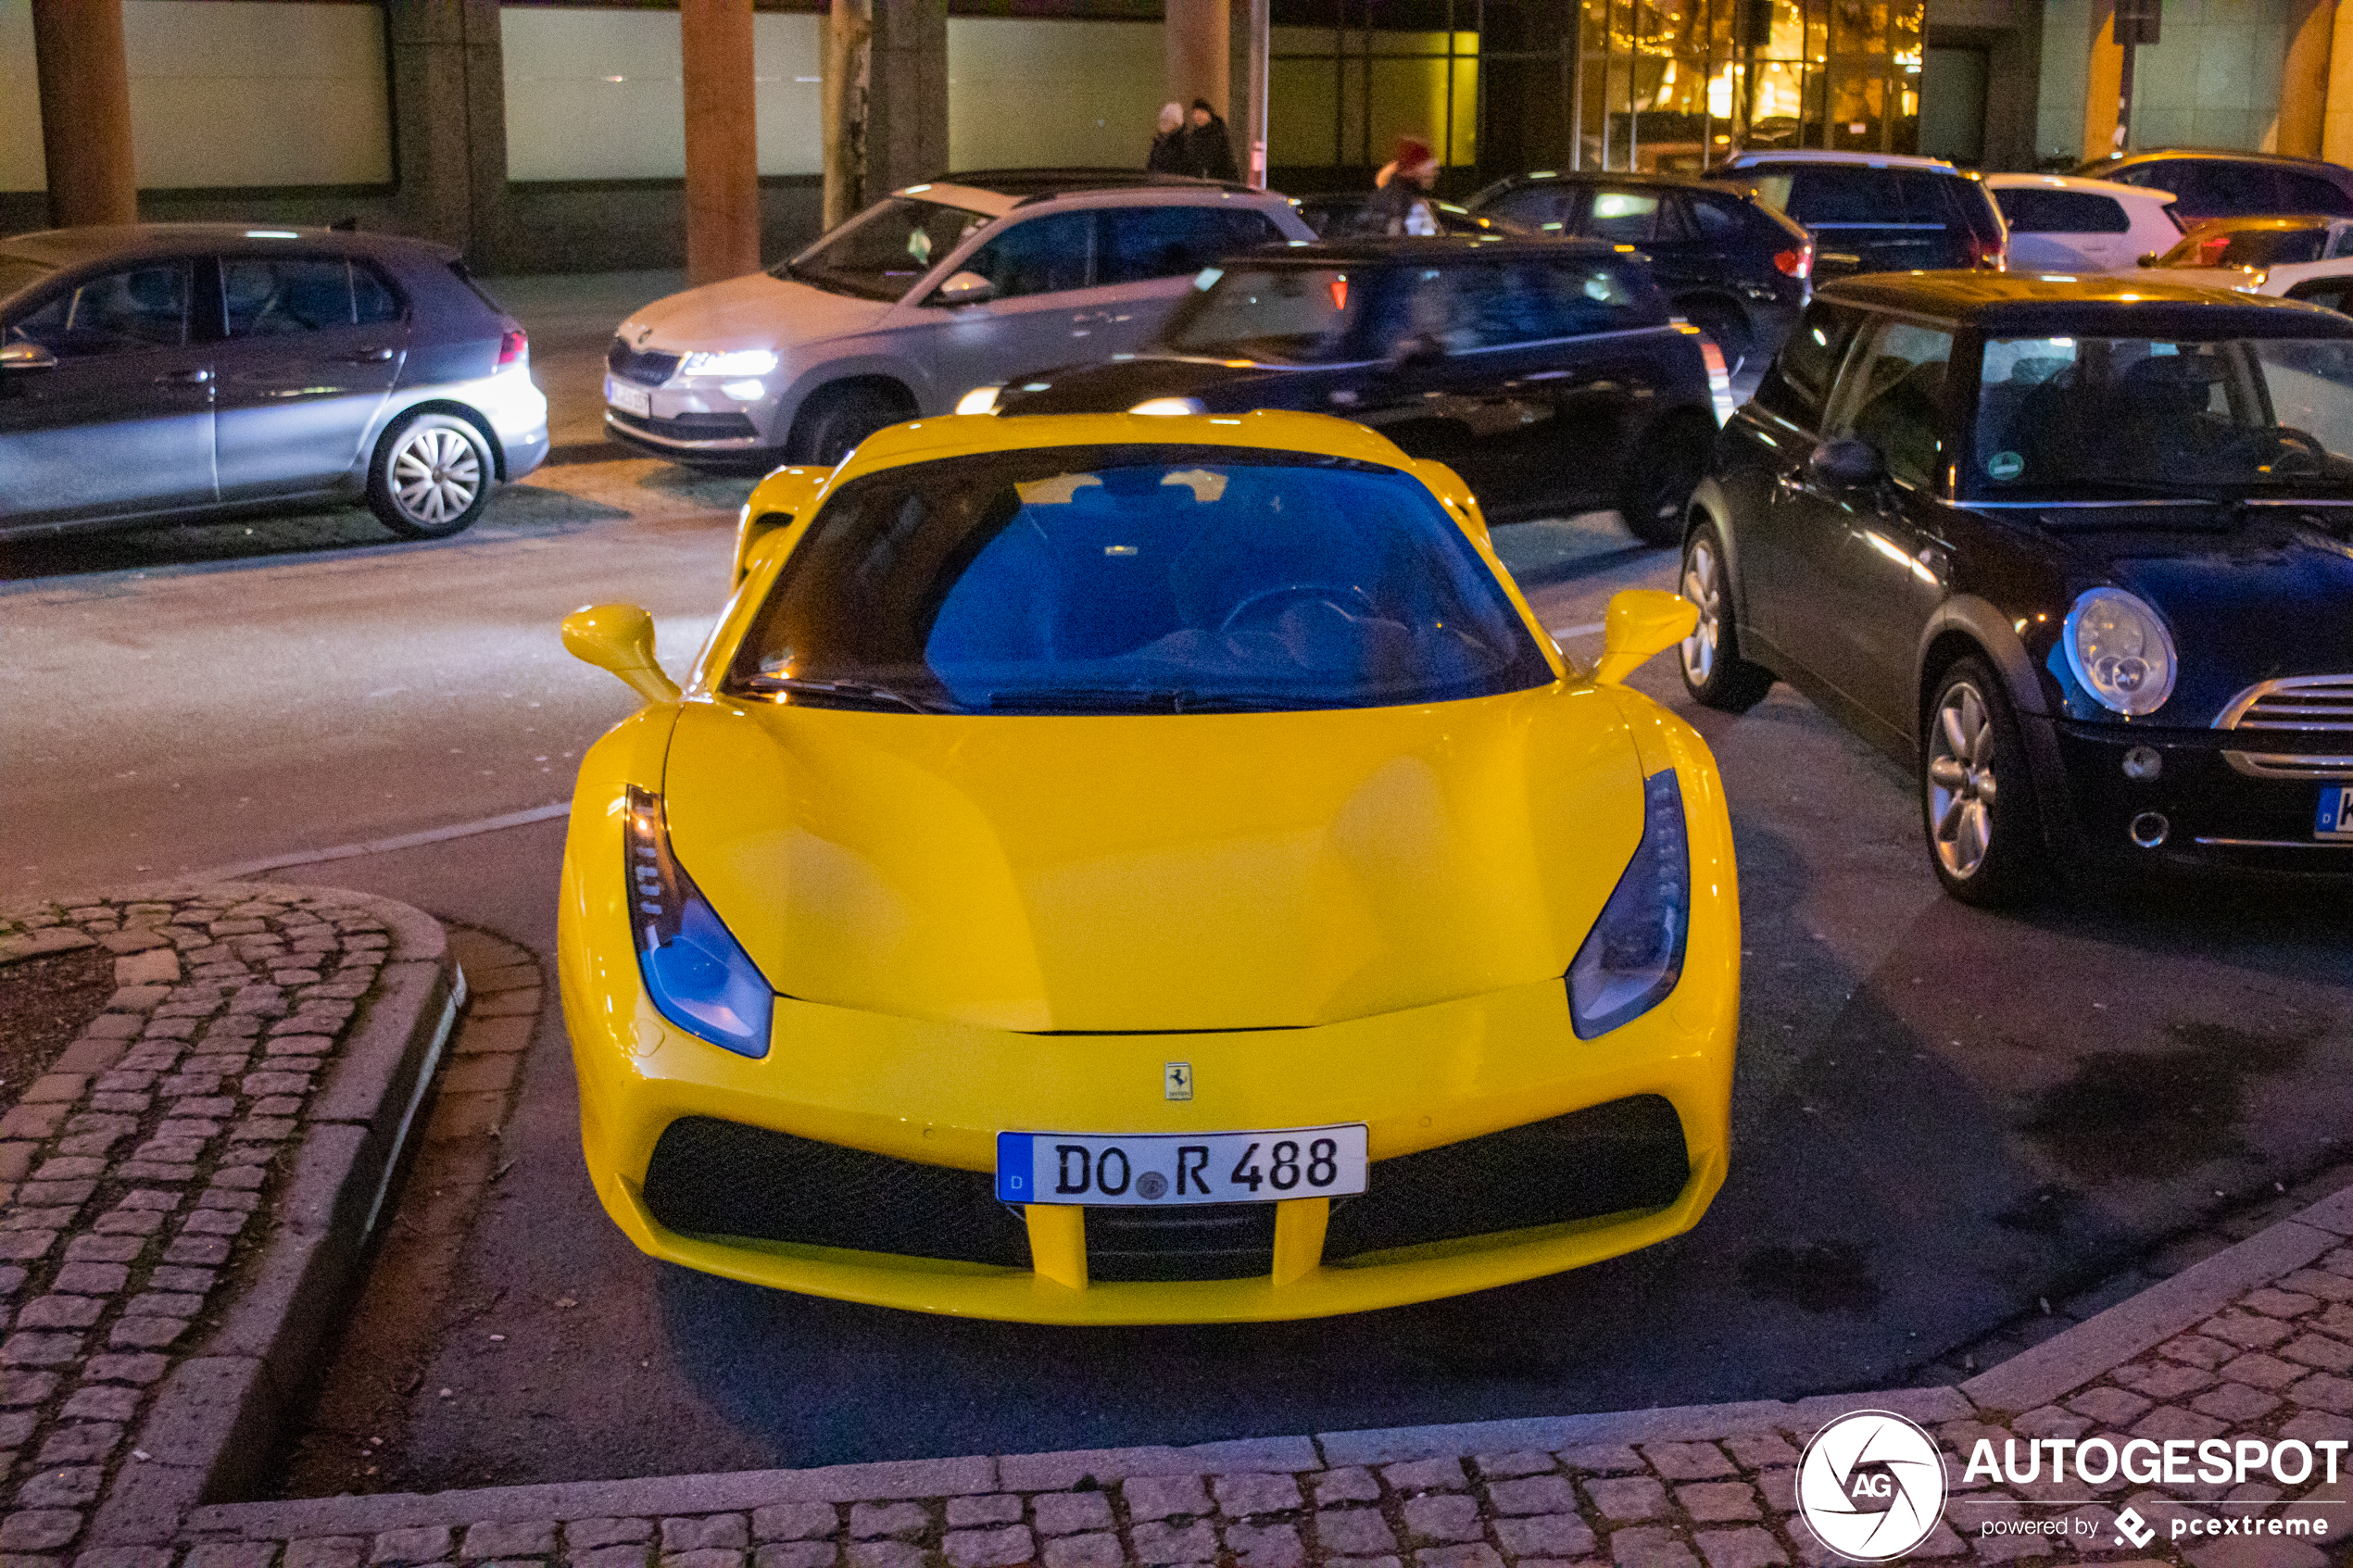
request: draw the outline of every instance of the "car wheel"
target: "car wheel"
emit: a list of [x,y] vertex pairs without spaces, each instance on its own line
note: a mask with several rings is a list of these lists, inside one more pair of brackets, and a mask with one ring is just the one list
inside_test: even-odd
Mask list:
[[1697,700],[1711,708],[1734,713],[1746,711],[1766,696],[1775,680],[1768,670],[1741,659],[1731,592],[1719,535],[1712,523],[1693,528],[1685,544],[1680,592],[1699,608],[1699,620],[1692,634],[1680,645],[1680,660],[1685,686]]
[[908,416],[897,401],[872,385],[852,384],[822,389],[806,403],[794,422],[792,440],[788,444],[788,460],[829,467],[837,464],[870,434]]
[[1980,659],[1962,658],[1944,671],[1927,713],[1919,778],[1926,835],[1932,868],[1947,893],[1965,903],[1994,908],[2021,902],[2033,891],[2043,869],[2045,851],[2022,738],[2006,694],[1993,672]]
[[1694,301],[1683,307],[1684,318],[1717,345],[1723,357],[1728,371],[1736,373],[1753,351],[1753,339],[1743,316],[1735,306],[1715,301]]
[[369,472],[367,496],[370,507],[387,528],[407,538],[444,538],[471,527],[487,505],[497,470],[489,446],[480,430],[460,415],[425,410],[396,421],[381,439]]
[[1713,453],[1714,426],[1705,416],[1673,416],[1644,433],[1631,457],[1621,483],[1619,510],[1629,530],[1645,544],[1665,547],[1679,543],[1692,493],[1705,474]]

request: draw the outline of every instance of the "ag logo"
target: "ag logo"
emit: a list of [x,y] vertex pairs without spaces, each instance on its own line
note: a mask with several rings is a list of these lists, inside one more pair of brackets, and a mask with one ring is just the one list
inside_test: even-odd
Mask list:
[[1945,1498],[1945,1471],[1934,1441],[1919,1425],[1893,1412],[1864,1410],[1837,1419],[1819,1430],[1805,1450],[1795,1487],[1801,1512],[1819,1540],[1837,1552],[1860,1562],[1881,1562],[1898,1557],[1920,1543],[1938,1524]]

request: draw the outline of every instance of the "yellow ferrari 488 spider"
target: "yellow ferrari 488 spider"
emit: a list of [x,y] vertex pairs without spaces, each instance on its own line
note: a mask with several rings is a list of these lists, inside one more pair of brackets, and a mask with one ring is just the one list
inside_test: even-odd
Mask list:
[[1627,1252],[1692,1226],[1725,1176],[1741,949],[1731,838],[1718,771],[1693,731],[1620,681],[1693,628],[1692,607],[1666,593],[1620,595],[1596,670],[1567,660],[1522,601],[1460,480],[1356,425],[1317,415],[943,417],[885,430],[831,471],[782,470],[754,490],[740,523],[735,592],[683,692],[660,671],[643,610],[597,606],[566,621],[567,645],[635,687],[647,704],[585,755],[562,875],[560,960],[589,1171],[609,1214],[645,1252],[697,1269],[799,1292],[930,1311],[1076,1324],[1235,1321],[1356,1311],[1523,1280]]

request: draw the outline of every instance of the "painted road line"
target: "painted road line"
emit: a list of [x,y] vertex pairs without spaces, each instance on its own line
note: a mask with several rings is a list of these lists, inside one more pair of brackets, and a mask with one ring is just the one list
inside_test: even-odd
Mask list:
[[1606,626],[1606,622],[1594,622],[1570,626],[1547,628],[1551,634],[1557,638],[1586,635],[1603,633]]
[[568,814],[570,802],[560,801],[472,822],[316,850],[304,851],[217,867],[188,873],[194,880],[237,880],[265,872],[415,847],[547,821]]

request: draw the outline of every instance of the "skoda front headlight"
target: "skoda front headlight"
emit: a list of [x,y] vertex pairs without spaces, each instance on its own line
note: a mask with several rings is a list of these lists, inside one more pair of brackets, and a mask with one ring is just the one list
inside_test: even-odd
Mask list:
[[774,370],[779,363],[778,354],[768,350],[738,350],[721,352],[698,352],[686,354],[680,367],[681,373],[690,376],[719,378],[734,378],[763,376]]
[[746,1057],[761,1058],[767,1051],[774,992],[672,854],[661,797],[634,786],[629,789],[624,826],[627,886],[635,946],[649,999],[670,1023],[710,1043]]
[[2149,714],[2162,706],[2173,691],[2178,667],[2176,650],[2165,624],[2153,607],[2133,594],[2103,586],[2087,591],[2077,599],[2065,622],[2062,640],[2068,663],[2078,681],[2104,707],[2129,717]]
[[1680,978],[1692,921],[1692,898],[1688,834],[1676,772],[1668,767],[1644,780],[1644,825],[1642,839],[1604,908],[1570,966],[1567,978],[1573,1030],[1579,1038],[1593,1038],[1649,1010],[1671,992]]

